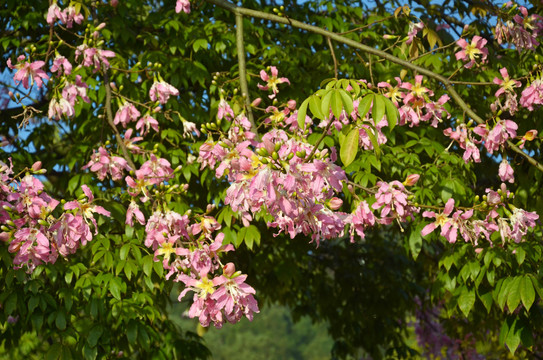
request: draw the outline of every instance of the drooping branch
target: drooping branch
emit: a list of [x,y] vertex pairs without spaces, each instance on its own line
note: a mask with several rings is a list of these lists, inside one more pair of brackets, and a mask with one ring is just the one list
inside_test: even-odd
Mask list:
[[[237,6],[225,0],[205,0],[208,2],[232,12],[237,16],[242,15],[271,21],[284,24],[310,32],[324,36],[338,42],[363,51],[367,53],[397,64],[433,79],[443,84],[446,90],[459,107],[471,118],[479,124],[484,124],[487,122],[476,114],[455,90],[452,82],[445,77],[426,68],[419,66],[378,49],[366,45],[333,32],[286,17],[279,16],[260,11],[245,8]],[[514,151],[525,158],[528,162],[539,170],[543,172],[543,165],[523,151],[510,141],[508,141],[508,146]]]
[[249,121],[251,124],[251,131],[255,133],[258,139],[259,137],[257,127],[255,123],[251,107],[251,101],[249,97],[249,93],[247,80],[246,75],[245,50],[244,48],[243,25],[243,15],[239,13],[236,13],[236,40],[238,59],[239,76],[242,95],[243,99],[244,99],[245,107]]

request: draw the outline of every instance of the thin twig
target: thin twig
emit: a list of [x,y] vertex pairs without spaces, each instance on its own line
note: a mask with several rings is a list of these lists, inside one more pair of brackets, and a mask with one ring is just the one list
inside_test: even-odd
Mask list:
[[330,37],[327,37],[327,41],[330,49],[333,60],[334,66],[334,75],[337,80],[338,77],[338,66],[337,61],[333,47]]
[[114,123],[112,112],[111,103],[111,89],[109,83],[109,74],[106,72],[104,72],[104,84],[106,91],[106,105],[105,103],[106,115],[107,121],[110,126],[114,132],[117,143],[121,150],[125,159],[128,163],[132,170],[136,170],[136,167],[130,156],[125,144],[117,128]]

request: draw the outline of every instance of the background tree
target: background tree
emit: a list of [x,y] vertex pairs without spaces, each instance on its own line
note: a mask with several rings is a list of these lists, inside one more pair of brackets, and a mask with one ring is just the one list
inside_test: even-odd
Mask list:
[[[172,322],[171,299],[188,286],[207,299],[213,292],[196,278],[184,279],[168,259],[216,244],[236,246],[218,260],[211,256],[213,270],[229,279],[242,279],[226,264],[231,260],[255,289],[260,304],[278,303],[289,306],[295,318],[305,315],[326,321],[334,341],[333,356],[346,357],[362,350],[374,358],[437,354],[447,357],[503,356],[508,352],[535,357],[540,353],[541,227],[531,230],[542,211],[540,137],[541,72],[539,39],[543,26],[540,3],[496,5],[469,1],[420,2],[287,2],[243,2],[243,8],[220,0],[201,2],[110,1],[36,2],[7,0],[0,9],[3,54],[2,107],[2,224],[0,320],[4,348],[13,355],[27,356],[19,341],[33,336],[32,353],[75,358],[117,357],[194,358],[210,355],[198,336]],[[280,160],[330,164],[334,158],[336,148],[342,191],[329,186],[316,208],[345,221],[328,233],[303,230],[294,239],[265,206],[247,211],[232,211],[231,188],[265,171],[282,172]],[[76,235],[77,245],[34,255],[46,265],[22,257],[32,229],[57,239],[62,221],[86,232]],[[156,212],[178,214],[167,241],[148,225]],[[275,129],[286,129],[288,141],[262,140]],[[282,146],[290,140],[304,145],[288,159]],[[323,217],[313,224],[300,223],[301,230],[323,226]],[[408,339],[415,327],[420,347],[414,348]],[[24,201],[22,189],[39,211]],[[255,310],[249,303],[243,307],[246,315]],[[128,225],[127,210],[137,216]],[[386,200],[386,191],[393,192],[395,201]],[[206,322],[221,323],[214,314]],[[210,165],[215,156],[219,170]],[[29,246],[39,248],[39,238]],[[58,205],[51,199],[66,199]]]

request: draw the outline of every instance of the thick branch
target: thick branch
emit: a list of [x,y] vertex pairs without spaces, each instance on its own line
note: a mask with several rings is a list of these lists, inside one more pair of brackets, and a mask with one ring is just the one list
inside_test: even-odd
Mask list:
[[[242,15],[268,20],[275,22],[284,24],[324,36],[338,42],[374,55],[412,70],[420,74],[425,75],[442,83],[451,97],[462,110],[471,118],[479,124],[487,123],[469,107],[455,90],[452,82],[443,76],[430,70],[394,56],[381,50],[376,49],[353,40],[323,29],[319,27],[310,25],[299,21],[255,10],[239,7],[224,0],[206,0],[209,2],[232,12],[237,16]],[[511,142],[507,142],[510,148],[522,156],[539,170],[543,172],[543,165],[539,163]]]
[[243,27],[243,17],[240,13],[236,13],[236,41],[238,58],[239,76],[241,89],[244,100],[248,118],[251,124],[251,131],[255,133],[258,139],[259,137],[257,127],[255,123],[251,107],[251,102],[249,97],[249,93],[247,80],[246,75],[245,50],[244,48]]

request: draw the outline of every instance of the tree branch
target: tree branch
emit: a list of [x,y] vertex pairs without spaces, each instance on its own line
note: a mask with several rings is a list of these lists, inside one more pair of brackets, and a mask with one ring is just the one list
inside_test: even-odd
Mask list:
[[[443,84],[445,88],[456,103],[469,117],[479,124],[487,123],[469,107],[455,90],[452,82],[443,76],[432,71],[397,57],[378,49],[368,46],[356,41],[326,30],[319,27],[310,25],[287,17],[283,17],[255,10],[239,7],[225,0],[205,0],[208,2],[232,12],[237,15],[243,15],[263,19],[284,24],[310,32],[324,36],[338,42],[363,51],[369,54],[374,55],[431,78]],[[543,172],[543,165],[538,162],[508,140],[509,147],[527,160],[531,164],[539,170]]]
[[258,140],[259,136],[256,124],[255,124],[253,115],[251,107],[251,102],[249,97],[249,93],[246,75],[245,51],[244,47],[243,28],[243,15],[239,13],[235,13],[236,17],[236,41],[238,58],[239,76],[240,83],[242,94],[243,99],[244,97],[245,107],[247,113],[249,121],[251,124],[251,131],[255,133]]
[[107,122],[114,132],[117,143],[121,150],[125,159],[133,170],[136,170],[135,164],[131,159],[130,155],[123,140],[120,135],[119,131],[115,125],[112,113],[111,102],[111,89],[109,83],[109,75],[106,73],[104,73],[104,84],[106,91],[106,102],[105,106]]

